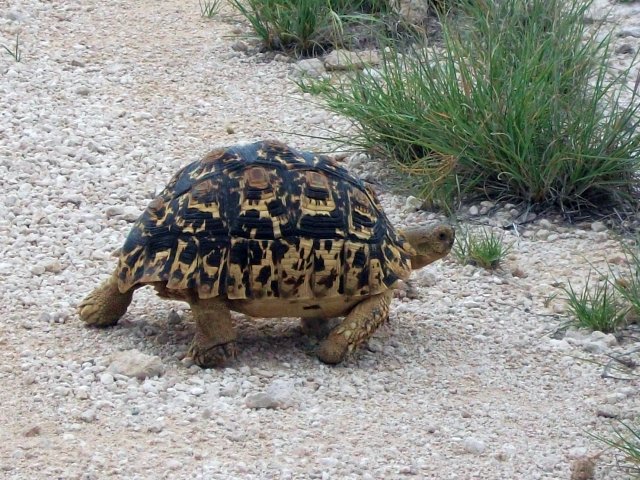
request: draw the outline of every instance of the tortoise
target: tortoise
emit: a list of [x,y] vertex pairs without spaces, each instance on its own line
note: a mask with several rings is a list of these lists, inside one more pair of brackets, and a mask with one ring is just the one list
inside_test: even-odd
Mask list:
[[[393,291],[410,273],[447,255],[454,241],[454,230],[444,223],[398,231],[393,228],[372,189],[328,156],[299,151],[277,141],[263,141],[213,150],[201,159],[186,166],[176,173],[162,192],[152,200],[133,226],[119,254],[118,264],[113,274],[81,302],[78,315],[86,324],[101,327],[115,325],[127,309],[137,288],[152,284],[160,297],[189,302],[195,322],[195,334],[189,352],[195,363],[203,367],[221,366],[237,355],[236,338],[231,311],[264,318],[299,317],[306,333],[324,336],[316,352],[319,359],[328,364],[337,364],[369,338],[388,317]],[[329,331],[328,320],[341,316],[346,317]]]

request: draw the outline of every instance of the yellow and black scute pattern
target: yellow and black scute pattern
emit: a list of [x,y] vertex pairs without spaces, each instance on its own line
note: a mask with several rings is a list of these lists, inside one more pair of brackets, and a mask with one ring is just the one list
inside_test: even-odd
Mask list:
[[298,151],[274,140],[216,150],[179,171],[135,223],[121,251],[118,269],[119,289],[124,292],[137,285],[164,281],[168,289],[196,291],[200,298],[223,296],[229,299],[285,298],[306,299],[342,296],[368,296],[389,288],[397,279],[409,277],[410,262],[402,240],[394,231],[372,191],[329,157]]

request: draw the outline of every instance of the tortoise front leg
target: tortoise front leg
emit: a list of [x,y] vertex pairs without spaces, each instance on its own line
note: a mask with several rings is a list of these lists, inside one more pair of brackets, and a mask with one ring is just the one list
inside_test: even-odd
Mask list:
[[104,327],[115,325],[118,321],[125,313],[132,300],[134,288],[132,288],[123,294],[119,291],[117,283],[117,278],[114,274],[86,297],[80,304],[78,308],[79,315],[82,321],[91,326]]
[[218,299],[198,300],[190,302],[191,307],[196,324],[196,329],[194,338],[188,353],[193,359],[194,363],[204,368],[213,367],[221,367],[229,360],[235,359],[237,354],[236,335],[229,308],[224,302]]
[[353,307],[342,323],[332,329],[328,337],[320,344],[317,355],[320,360],[329,364],[336,364],[342,361],[348,353],[352,352],[360,345],[369,339],[378,327],[384,323],[388,317],[390,303],[393,295],[393,291],[389,290],[380,294],[367,298]]

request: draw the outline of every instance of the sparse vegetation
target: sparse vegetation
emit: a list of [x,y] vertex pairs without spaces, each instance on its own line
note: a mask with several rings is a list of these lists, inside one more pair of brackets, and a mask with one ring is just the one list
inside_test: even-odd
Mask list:
[[20,50],[20,46],[19,33],[16,33],[15,42],[13,48],[10,48],[4,45],[2,45],[2,47],[7,53],[13,57],[16,62],[20,62],[21,60],[22,54]]
[[348,35],[347,25],[376,22],[379,16],[389,10],[387,0],[231,0],[231,4],[249,21],[256,34],[268,49],[292,51],[300,55],[311,55],[324,52],[326,49],[342,45]]
[[573,323],[580,327],[607,333],[613,332],[621,325],[628,310],[609,276],[599,281],[592,282],[592,277],[590,273],[582,290],[576,291],[570,281],[564,289],[567,299],[569,312],[573,318]]
[[202,17],[208,18],[212,18],[216,16],[220,12],[222,5],[222,0],[199,0],[200,9]]
[[321,93],[328,108],[353,120],[354,131],[344,141],[396,161],[418,183],[422,197],[443,204],[472,193],[492,198],[511,199],[564,208],[589,207],[609,201],[631,200],[640,162],[639,101],[638,82],[630,92],[618,86],[630,73],[632,67],[613,73],[607,68],[611,50],[611,35],[602,35],[597,25],[587,25],[583,19],[591,0],[506,0],[498,2],[459,1],[461,14],[454,19],[442,17],[444,50],[421,44],[401,53],[394,45],[385,52],[377,75],[363,71]]
[[311,79],[303,77],[295,82],[298,86],[302,92],[307,93],[314,95],[319,95],[331,88],[331,83],[330,79],[326,78],[316,79]]
[[484,229],[479,232],[473,232],[469,230],[463,230],[457,234],[452,252],[461,264],[473,264],[489,270],[494,270],[499,267],[510,250],[511,246],[504,243],[502,236],[495,234],[493,230],[488,230]]
[[640,312],[640,246],[637,241],[629,245],[623,247],[628,267],[624,272],[616,272],[609,266],[611,278],[613,278],[613,284],[618,293],[630,307],[632,313],[637,317]]
[[624,457],[623,462],[625,464],[626,470],[636,478],[640,478],[640,428],[637,426],[632,426],[624,422],[620,421],[621,428],[614,428],[615,438],[611,438],[595,437],[621,453]]

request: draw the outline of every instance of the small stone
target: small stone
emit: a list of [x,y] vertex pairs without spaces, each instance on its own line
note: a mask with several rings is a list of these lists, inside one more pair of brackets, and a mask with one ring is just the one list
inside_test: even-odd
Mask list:
[[153,118],[153,115],[147,112],[141,111],[137,111],[139,112],[134,112],[131,114],[132,118],[134,121],[138,121],[149,120]]
[[76,389],[75,390],[75,397],[81,400],[85,400],[90,398],[90,390],[88,386],[81,386]]
[[373,353],[382,351],[383,350],[383,346],[380,340],[375,338],[371,338],[367,343],[367,349]]
[[235,432],[231,432],[226,435],[227,439],[228,439],[234,442],[244,442],[247,438],[247,434],[241,431],[233,431]]
[[413,196],[409,196],[406,200],[404,208],[406,212],[407,211],[412,212],[421,209],[423,202],[423,201]]
[[227,134],[231,135],[235,133],[235,129],[233,125],[229,124],[228,123],[225,127],[225,130]]
[[610,405],[603,405],[597,409],[596,414],[597,417],[608,418],[614,419],[619,417],[620,413],[617,407]]
[[99,376],[100,382],[101,384],[105,385],[109,385],[114,383],[114,378],[112,374],[108,372],[104,372]]
[[582,347],[585,352],[597,354],[602,353],[606,350],[606,348],[604,344],[600,342],[585,342]]
[[239,390],[237,384],[233,383],[232,383],[223,386],[220,390],[219,395],[223,397],[231,397],[236,396]]
[[299,77],[303,76],[307,76],[313,78],[317,78],[323,76],[326,72],[324,64],[321,60],[316,58],[306,59],[298,61],[294,66],[294,75]]
[[200,387],[194,387],[189,390],[189,393],[194,396],[199,396],[205,393],[205,392],[204,388]]
[[479,214],[479,210],[478,206],[474,205],[470,207],[468,211],[469,211],[469,214],[473,216],[477,216]]
[[163,431],[164,427],[164,420],[162,419],[157,419],[157,420],[147,427],[147,431],[151,433],[159,433]]
[[184,463],[179,460],[175,459],[168,459],[165,463],[166,468],[169,470],[177,470],[182,468]]
[[521,267],[517,266],[513,268],[512,268],[511,272],[512,276],[519,278],[526,278],[529,276],[528,275]]
[[535,234],[535,238],[539,240],[545,240],[549,237],[550,233],[548,230],[544,229],[538,229]]
[[240,40],[237,41],[231,44],[231,49],[238,52],[247,52],[249,48],[247,44],[244,42]]
[[602,222],[598,221],[591,223],[591,230],[594,232],[603,232],[607,230],[607,229],[606,225]]
[[555,349],[562,351],[570,350],[571,346],[566,340],[562,339],[561,340],[555,339],[550,339],[549,342],[551,346]]
[[34,275],[39,276],[44,274],[46,270],[44,265],[35,265],[30,268],[30,272]]
[[61,272],[63,269],[62,265],[58,260],[54,260],[49,262],[44,265],[45,271],[56,274]]
[[118,352],[112,356],[112,361],[108,368],[110,372],[136,378],[141,380],[146,378],[163,375],[165,369],[161,359],[157,356],[147,355],[135,349],[131,350]]
[[462,445],[465,451],[472,454],[478,455],[482,454],[485,450],[486,446],[484,442],[473,437],[468,437],[463,440]]
[[640,27],[632,26],[633,27],[629,27],[622,29],[618,32],[618,36],[623,38],[625,37],[629,37],[640,38]]
[[167,321],[169,325],[176,325],[182,323],[182,317],[176,310],[172,309],[168,312],[168,316]]
[[607,263],[615,265],[624,266],[628,263],[627,258],[623,255],[612,255],[606,259]]
[[500,461],[506,461],[514,457],[516,453],[516,448],[514,445],[510,444],[504,444],[501,449],[496,454],[496,458]]
[[286,55],[284,55],[279,53],[274,56],[274,60],[275,62],[286,63],[291,63],[295,60],[294,59]]
[[538,224],[540,228],[542,228],[548,230],[553,230],[554,227],[552,223],[547,219],[541,219]]
[[611,334],[606,334],[601,340],[606,346],[611,347],[618,345],[618,340],[615,335]]
[[89,423],[93,422],[96,418],[97,415],[95,410],[93,409],[89,409],[82,412],[79,417],[83,422]]
[[263,408],[272,409],[279,408],[277,403],[269,394],[262,392],[257,393],[248,395],[245,399],[245,405],[250,408],[255,409],[259,409]]
[[277,379],[272,382],[267,388],[265,392],[261,392],[249,395],[245,399],[246,406],[250,408],[267,408],[271,409],[280,408],[287,408],[295,405],[295,388],[292,381]]
[[417,475],[418,471],[416,467],[411,465],[404,465],[406,466],[401,466],[399,470],[399,473],[403,475]]
[[141,212],[135,207],[125,207],[122,214],[122,218],[126,221],[132,223],[130,222],[135,222],[139,217]]
[[72,59],[70,63],[72,65],[70,66],[79,67],[85,67],[85,63],[82,60],[78,59]]
[[593,480],[595,473],[595,465],[596,467],[595,459],[591,457],[582,457],[577,459],[572,463],[571,470],[571,475],[570,480]]
[[615,53],[618,54],[623,55],[627,55],[634,54],[635,50],[633,46],[629,44],[626,43],[619,46],[615,49]]
[[116,216],[122,215],[124,212],[124,208],[120,206],[109,206],[105,211],[107,218],[110,218]]
[[82,96],[86,96],[90,94],[90,89],[86,86],[80,86],[76,88],[76,92],[77,94]]
[[365,67],[375,65],[380,62],[379,54],[374,50],[354,52],[341,49],[335,49],[325,56],[324,61],[324,65],[327,71],[350,70],[361,69]]
[[26,430],[23,434],[26,437],[33,437],[38,436],[40,435],[42,431],[40,425],[36,425]]

